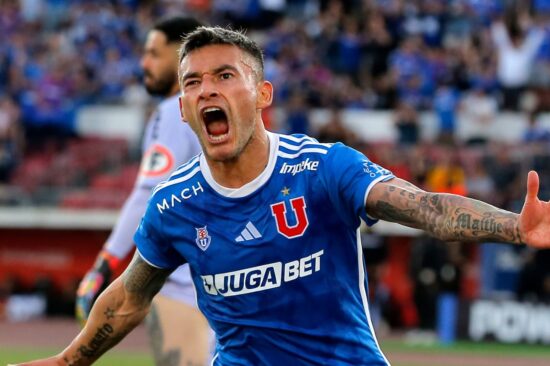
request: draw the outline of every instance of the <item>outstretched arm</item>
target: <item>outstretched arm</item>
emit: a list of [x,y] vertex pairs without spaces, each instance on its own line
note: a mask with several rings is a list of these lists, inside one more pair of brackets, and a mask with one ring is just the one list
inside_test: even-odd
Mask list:
[[142,321],[148,313],[152,299],[162,286],[169,275],[172,271],[153,267],[144,261],[136,251],[132,261],[124,273],[111,284],[99,297],[93,307],[85,327],[64,351],[50,359],[21,364],[21,366],[39,366],[54,365],[71,366],[90,365],[108,350],[114,346]]
[[367,213],[371,216],[385,220],[424,230],[436,237],[445,240],[493,241],[513,243],[525,243],[539,248],[550,247],[550,204],[537,199],[539,183],[538,175],[534,171],[529,173],[526,200],[520,215],[497,208],[484,202],[452,194],[435,193],[423,191],[410,183],[398,178],[376,184],[369,193],[366,204]]

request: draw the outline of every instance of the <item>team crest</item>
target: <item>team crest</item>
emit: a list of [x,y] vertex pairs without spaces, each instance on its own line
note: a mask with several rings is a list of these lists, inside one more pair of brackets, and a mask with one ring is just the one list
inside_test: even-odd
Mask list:
[[195,240],[198,247],[204,251],[208,248],[211,242],[211,238],[207,230],[207,226],[205,226],[200,228],[196,228],[197,235]]

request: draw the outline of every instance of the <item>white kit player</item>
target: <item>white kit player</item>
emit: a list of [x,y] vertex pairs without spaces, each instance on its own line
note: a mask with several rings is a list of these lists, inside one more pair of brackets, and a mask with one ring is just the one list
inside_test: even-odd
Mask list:
[[[76,311],[78,320],[85,323],[93,303],[99,294],[109,283],[113,272],[120,262],[134,247],[133,236],[143,214],[152,190],[158,183],[166,179],[173,170],[200,152],[200,144],[187,123],[182,122],[178,101],[177,64],[177,50],[183,36],[201,24],[192,18],[172,17],[158,22],[148,34],[141,62],[144,73],[144,83],[148,92],[165,98],[158,106],[147,125],[143,142],[143,156],[139,174],[133,190],[123,206],[117,223],[99,255],[93,268],[87,273],[78,290]],[[196,306],[196,297],[187,264],[177,269],[170,277],[154,301],[151,313],[146,322],[156,365],[181,365],[204,366],[208,361],[210,331],[206,321]]]

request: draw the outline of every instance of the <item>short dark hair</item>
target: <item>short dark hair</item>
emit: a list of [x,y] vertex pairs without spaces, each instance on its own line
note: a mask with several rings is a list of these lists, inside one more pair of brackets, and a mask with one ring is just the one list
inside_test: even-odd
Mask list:
[[257,76],[262,80],[264,76],[264,59],[262,51],[258,44],[245,35],[243,31],[237,31],[220,27],[213,27],[201,26],[186,36],[182,45],[179,51],[179,64],[191,52],[197,49],[210,45],[233,45],[252,56],[257,62],[259,68]]
[[179,43],[183,41],[184,37],[195,30],[199,27],[205,25],[196,19],[191,17],[179,16],[171,16],[169,17],[162,18],[154,24],[151,30],[156,30],[161,32],[165,34],[167,39],[167,43]]

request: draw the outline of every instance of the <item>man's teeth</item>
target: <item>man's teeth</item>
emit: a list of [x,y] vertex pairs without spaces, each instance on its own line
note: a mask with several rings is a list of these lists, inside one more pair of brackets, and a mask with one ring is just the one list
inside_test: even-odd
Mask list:
[[204,112],[205,113],[219,111],[221,111],[221,109],[216,107],[209,107],[205,109]]
[[226,134],[216,135],[209,134],[209,138],[214,142],[219,142],[225,139],[228,135],[228,133],[224,133]]

